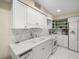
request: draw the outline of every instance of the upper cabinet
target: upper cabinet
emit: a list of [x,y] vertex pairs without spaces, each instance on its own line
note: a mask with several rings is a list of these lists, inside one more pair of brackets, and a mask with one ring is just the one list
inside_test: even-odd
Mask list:
[[70,23],[73,22],[77,22],[79,18],[77,17],[79,16],[76,16],[68,18],[68,22]]
[[15,28],[24,28],[25,26],[25,16],[26,18],[25,11],[25,5],[24,5],[21,3],[17,1],[13,1],[13,16],[12,14],[13,18],[12,22],[13,20],[12,24],[13,22],[12,27]]
[[29,27],[41,28],[45,28],[46,26],[45,27],[46,23],[46,16],[33,9],[29,7],[28,8],[28,23]]
[[33,8],[26,5],[21,2],[20,2],[16,0],[15,1],[13,0],[13,10],[12,8],[13,16],[12,14],[13,18],[12,24],[13,22],[12,27],[13,28],[47,28],[47,25],[46,16],[41,13]]
[[52,29],[52,20],[51,19],[47,19],[47,27],[48,29]]

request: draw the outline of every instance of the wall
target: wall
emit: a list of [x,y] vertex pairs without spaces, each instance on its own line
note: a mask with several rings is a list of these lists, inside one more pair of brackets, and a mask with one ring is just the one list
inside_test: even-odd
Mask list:
[[10,11],[10,3],[5,2],[4,0],[0,0],[0,8],[8,11],[9,9]]
[[10,27],[9,29],[10,21],[10,15],[8,5],[4,5],[6,4],[0,2],[0,59],[4,59],[8,57],[6,56],[9,56],[9,46],[10,40],[9,31]]

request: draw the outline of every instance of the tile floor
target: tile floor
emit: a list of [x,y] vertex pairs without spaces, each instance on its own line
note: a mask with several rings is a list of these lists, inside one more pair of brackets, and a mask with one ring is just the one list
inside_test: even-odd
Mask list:
[[49,59],[79,59],[79,53],[71,51],[65,48],[59,47],[58,47],[57,51],[52,55],[51,55]]

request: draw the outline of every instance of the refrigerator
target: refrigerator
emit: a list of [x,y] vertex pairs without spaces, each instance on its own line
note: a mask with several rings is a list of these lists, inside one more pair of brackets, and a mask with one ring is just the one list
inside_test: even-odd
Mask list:
[[68,18],[69,26],[69,49],[73,50],[74,51],[79,51],[79,17],[77,16],[73,17]]

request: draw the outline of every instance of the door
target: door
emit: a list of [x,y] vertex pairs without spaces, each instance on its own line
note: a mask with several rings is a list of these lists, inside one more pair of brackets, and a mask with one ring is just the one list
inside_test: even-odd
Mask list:
[[69,48],[73,50],[77,51],[77,22],[70,22],[69,25]]
[[24,28],[25,24],[25,9],[24,4],[23,4],[20,2],[15,0],[14,2],[13,0],[13,25],[12,23],[13,27],[14,28]]

